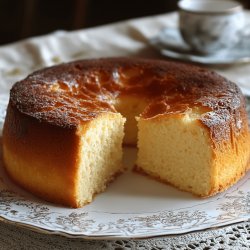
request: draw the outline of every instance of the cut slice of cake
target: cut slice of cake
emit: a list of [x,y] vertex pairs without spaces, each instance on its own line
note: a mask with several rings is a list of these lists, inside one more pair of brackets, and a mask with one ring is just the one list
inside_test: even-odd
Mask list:
[[117,175],[123,171],[122,160],[122,143],[124,135],[124,125],[125,119],[118,113],[104,113],[100,115],[93,120],[81,123],[77,127],[59,128],[56,126],[41,122],[17,111],[15,107],[10,104],[8,108],[8,116],[5,123],[4,129],[3,148],[5,165],[8,169],[8,173],[15,182],[24,187],[31,192],[47,200],[73,207],[80,207],[92,201],[94,195],[104,190],[107,184]]
[[[187,191],[199,196],[209,196],[224,190],[233,184],[246,172],[248,164],[249,153],[249,144],[248,146],[249,136],[247,129],[240,137],[232,131],[230,140],[226,137],[223,139],[220,133],[220,140],[216,140],[214,133],[213,135],[214,127],[219,124],[205,124],[210,113],[204,113],[198,108],[194,109],[189,109],[184,113],[177,113],[166,115],[164,120],[162,115],[149,119],[138,118],[138,126],[139,130],[138,137],[138,156],[136,168],[137,171],[146,173],[150,176],[162,181],[170,184],[182,190]],[[229,125],[225,121],[225,127]]]

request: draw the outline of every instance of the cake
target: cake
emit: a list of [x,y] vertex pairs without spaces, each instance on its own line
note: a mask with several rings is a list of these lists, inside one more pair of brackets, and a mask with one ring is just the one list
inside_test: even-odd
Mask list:
[[129,58],[104,58],[102,59],[83,60],[58,65],[34,72],[25,79],[18,82],[12,87],[3,132],[3,155],[6,171],[12,180],[30,192],[46,200],[72,207],[80,207],[92,201],[94,195],[105,190],[107,184],[125,170],[122,164],[122,144],[138,146],[138,158],[134,169],[151,177],[202,197],[210,196],[226,189],[239,180],[248,171],[249,149],[249,132],[244,98],[237,85],[213,72],[195,66],[167,61]]

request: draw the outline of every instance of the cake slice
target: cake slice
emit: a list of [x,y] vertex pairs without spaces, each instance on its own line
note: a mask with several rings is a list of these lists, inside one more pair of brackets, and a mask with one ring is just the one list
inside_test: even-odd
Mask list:
[[42,122],[19,112],[10,104],[8,108],[8,114],[4,129],[3,148],[6,168],[8,168],[8,173],[15,182],[24,187],[31,192],[47,200],[73,207],[80,207],[92,201],[94,195],[104,190],[106,186],[115,176],[123,171],[122,160],[122,142],[124,135],[124,125],[125,119],[118,113],[104,113],[95,119],[90,121],[84,122],[75,127],[62,128]]
[[[153,118],[149,119],[138,118],[138,126],[139,130],[138,137],[138,156],[136,170],[144,173],[163,182],[168,183],[182,190],[190,192],[196,195],[204,197],[212,195],[224,190],[236,182],[247,171],[249,154],[249,134],[246,127],[244,132],[239,136],[235,130],[231,130],[231,138],[227,138],[225,131],[217,131],[219,122],[209,124],[208,120],[210,113],[205,111],[200,108],[188,109],[183,113],[177,113],[165,115],[165,119],[161,116],[157,116]],[[224,130],[230,129],[230,125],[229,121],[224,121]]]

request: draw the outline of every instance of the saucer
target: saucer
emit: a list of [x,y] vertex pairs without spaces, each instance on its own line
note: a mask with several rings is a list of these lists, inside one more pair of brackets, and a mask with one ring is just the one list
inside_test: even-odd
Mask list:
[[189,62],[191,62],[208,65],[228,65],[240,63],[246,63],[250,62],[250,42],[249,44],[250,36],[250,30],[246,30],[241,36],[240,42],[233,47],[229,49],[222,50],[214,54],[206,54],[208,55],[199,54],[191,49],[183,40],[178,28],[165,28],[156,36],[150,39],[149,43],[155,48],[164,56],[173,59]]

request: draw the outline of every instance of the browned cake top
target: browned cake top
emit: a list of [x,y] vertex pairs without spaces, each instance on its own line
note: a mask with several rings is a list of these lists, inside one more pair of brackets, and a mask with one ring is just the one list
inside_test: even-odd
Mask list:
[[102,112],[110,111],[115,113],[115,109],[112,104],[115,98],[124,95],[142,96],[148,99],[149,104],[141,115],[144,118],[151,118],[156,116],[174,113],[182,113],[196,107],[203,108],[207,112],[201,119],[204,124],[209,127],[224,123],[228,123],[232,114],[240,119],[234,123],[236,128],[240,129],[241,119],[241,109],[244,108],[244,99],[240,90],[236,85],[215,73],[201,68],[184,64],[171,62],[167,61],[123,58],[107,58],[103,59],[84,60],[67,63],[43,69],[30,75],[25,79],[15,84],[11,90],[10,103],[16,106],[19,111],[42,121],[65,127],[74,127],[81,122],[90,120],[97,116]]

